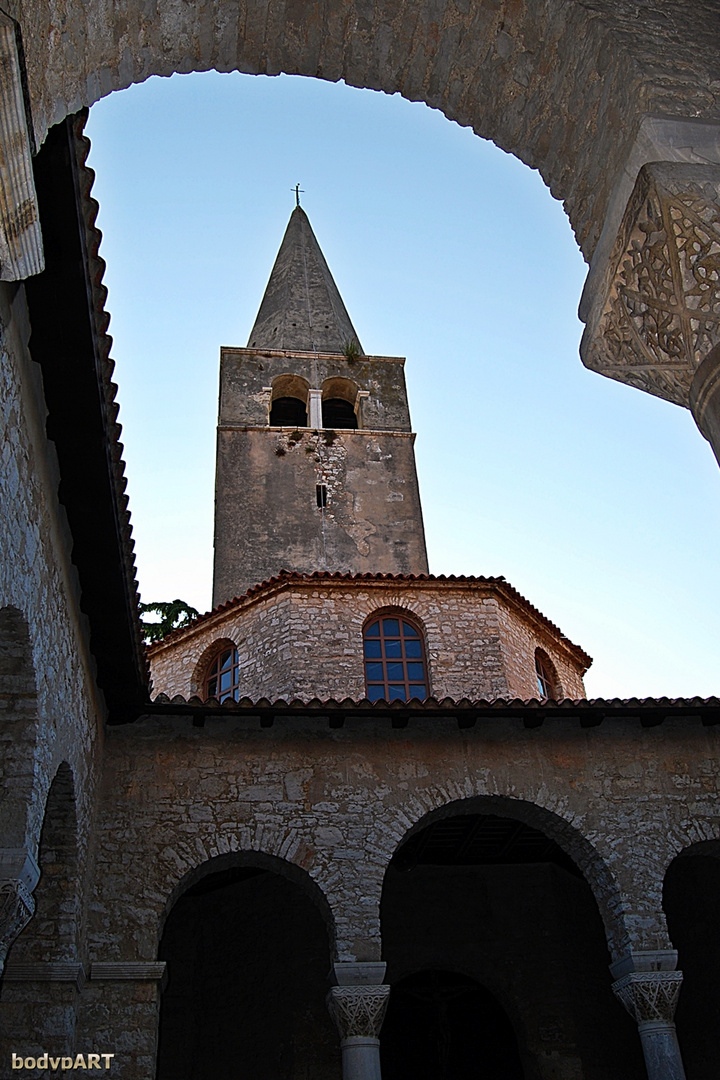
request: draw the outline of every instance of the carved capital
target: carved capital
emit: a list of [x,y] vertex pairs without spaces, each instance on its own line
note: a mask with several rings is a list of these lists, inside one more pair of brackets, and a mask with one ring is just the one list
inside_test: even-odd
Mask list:
[[675,970],[630,972],[612,984],[612,990],[638,1024],[651,1023],[672,1024],[683,978],[682,972]]
[[357,1037],[378,1038],[386,1012],[390,993],[390,986],[386,984],[379,985],[354,985],[333,987],[326,998],[328,1008],[342,1040]]
[[8,952],[12,944],[33,916],[35,909],[35,902],[31,892],[25,883],[17,878],[10,880],[0,880],[0,971],[1,973]]
[[692,379],[701,361],[720,340],[720,165],[657,162],[644,165],[639,174],[602,282],[598,282],[581,348],[583,362],[591,369],[687,407]]

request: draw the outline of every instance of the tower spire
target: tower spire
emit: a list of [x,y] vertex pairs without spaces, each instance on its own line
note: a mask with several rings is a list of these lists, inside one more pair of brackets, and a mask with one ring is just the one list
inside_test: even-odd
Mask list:
[[293,211],[282,242],[254,325],[248,341],[248,348],[342,354],[353,341],[362,355],[358,337],[304,210],[299,205],[300,188],[295,188],[297,205]]

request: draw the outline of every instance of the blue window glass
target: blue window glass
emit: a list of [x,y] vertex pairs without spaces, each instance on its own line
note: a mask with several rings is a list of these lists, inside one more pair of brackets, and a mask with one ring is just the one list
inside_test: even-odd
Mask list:
[[216,654],[209,667],[204,684],[204,694],[206,698],[216,698],[221,702],[230,699],[239,700],[239,669],[237,648],[224,648]]
[[423,699],[428,696],[427,671],[422,639],[418,629],[404,619],[398,618],[381,618],[370,623],[364,633],[364,645],[366,688],[368,699],[372,701],[383,699],[390,701],[397,700]]

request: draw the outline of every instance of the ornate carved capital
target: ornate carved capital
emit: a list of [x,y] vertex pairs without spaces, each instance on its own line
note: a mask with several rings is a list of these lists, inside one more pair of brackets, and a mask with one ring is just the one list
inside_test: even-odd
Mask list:
[[358,1037],[378,1038],[386,1012],[390,993],[390,986],[386,984],[378,985],[357,985],[332,987],[327,997],[328,1009],[342,1039]]
[[657,162],[645,165],[640,171],[602,283],[598,283],[581,348],[584,363],[591,369],[687,407],[691,383],[699,363],[720,340],[720,165]]
[[31,892],[22,880],[14,879],[12,880],[0,880],[0,971],[1,973],[8,952],[12,944],[33,916],[35,909],[35,902]]
[[612,990],[638,1024],[653,1022],[672,1023],[683,978],[682,972],[673,970],[631,972],[612,984]]

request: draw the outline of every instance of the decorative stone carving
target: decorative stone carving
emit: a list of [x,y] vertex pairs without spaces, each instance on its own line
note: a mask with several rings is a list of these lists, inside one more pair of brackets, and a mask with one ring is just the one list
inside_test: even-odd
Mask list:
[[612,984],[612,990],[638,1024],[653,1023],[672,1024],[683,978],[683,972],[672,970],[630,972]]
[[386,1012],[390,993],[390,986],[386,984],[379,985],[350,985],[333,987],[326,998],[328,1008],[342,1040],[359,1037],[378,1038]]
[[0,881],[0,972],[2,972],[7,954],[12,944],[33,916],[35,909],[35,902],[30,890],[21,879]]
[[688,408],[690,387],[698,365],[720,339],[720,166],[662,162],[645,165],[639,175],[609,262],[604,286],[595,298],[581,346],[582,359],[588,367]]
[[44,259],[38,209],[31,158],[31,149],[13,21],[0,12],[0,145],[2,149],[0,156],[0,280],[19,280],[38,273],[44,268]]

